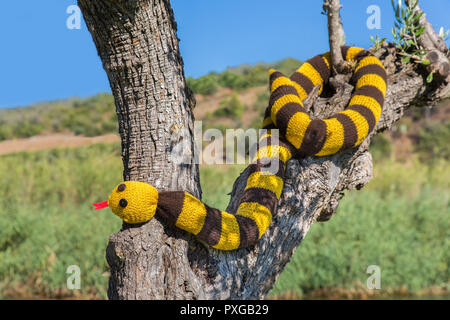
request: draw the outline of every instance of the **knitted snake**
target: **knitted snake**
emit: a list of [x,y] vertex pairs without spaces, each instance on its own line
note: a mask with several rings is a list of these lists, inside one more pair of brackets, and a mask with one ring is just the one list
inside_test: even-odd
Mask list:
[[[249,167],[249,174],[244,192],[242,193],[236,215],[210,207],[189,193],[181,191],[158,192],[154,187],[146,183],[134,181],[121,182],[112,192],[108,200],[94,205],[99,209],[109,206],[114,213],[127,223],[133,224],[147,222],[156,215],[164,219],[168,224],[187,231],[214,248],[221,250],[232,250],[254,245],[266,231],[276,211],[278,201],[282,192],[287,162],[292,158],[301,158],[309,156],[324,156],[334,154],[342,150],[358,146],[374,128],[381,114],[387,87],[386,72],[381,62],[366,50],[354,47],[342,47],[342,53],[345,60],[352,63],[355,68],[351,82],[355,87],[350,101],[346,109],[327,119],[311,119],[301,103],[316,86],[320,84],[319,95],[330,77],[330,54],[326,53],[309,59],[289,78],[277,71],[270,69],[270,97],[262,127],[268,131],[261,137],[254,157]],[[279,129],[280,139],[274,139],[271,130]]]

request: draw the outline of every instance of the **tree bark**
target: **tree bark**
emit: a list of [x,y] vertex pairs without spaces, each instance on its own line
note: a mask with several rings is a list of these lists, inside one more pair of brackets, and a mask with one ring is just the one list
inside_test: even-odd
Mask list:
[[[91,33],[109,80],[116,106],[122,143],[123,175],[125,180],[147,181],[159,190],[185,190],[198,197],[202,196],[197,164],[178,165],[171,157],[171,148],[178,142],[173,140],[180,136],[188,141],[192,147],[186,151],[193,150],[193,118],[192,109],[196,103],[186,85],[173,13],[168,0],[139,1],[135,0],[79,0],[78,3]],[[107,257],[111,270],[108,294],[111,299],[194,298],[197,294],[189,296],[188,291],[198,291],[189,279],[194,278],[186,253],[187,245],[184,234],[176,230],[168,230],[156,219],[147,225],[137,229],[125,224],[121,233],[111,236],[107,252]],[[120,236],[129,235],[127,240],[120,242]],[[183,128],[184,134],[177,135]]]
[[[254,247],[228,252],[222,252],[206,247],[187,233],[166,227],[157,220],[138,226],[124,225],[123,229],[110,237],[107,249],[107,258],[111,271],[108,293],[109,299],[263,299],[269,291],[314,222],[328,220],[336,210],[345,190],[362,188],[371,179],[372,169],[371,157],[367,150],[371,136],[359,148],[327,157],[293,160],[288,163],[285,185],[278,207],[278,211],[267,231]],[[193,150],[193,118],[192,114],[193,100],[185,84],[173,13],[168,0],[78,0],[110,81],[116,104],[122,141],[125,179],[147,181],[161,190],[184,190],[200,197],[197,165],[178,166],[170,161],[171,133],[174,124],[188,128],[188,139]],[[388,73],[388,89],[383,113],[374,133],[388,129],[400,118],[407,107],[413,104],[428,104],[445,96],[436,93],[436,86],[426,86],[424,72],[416,65],[399,63],[395,48],[389,45],[385,45],[375,53],[383,61]],[[310,99],[307,104],[313,117],[326,117],[344,108],[348,102],[353,88],[348,83],[338,88],[333,97]],[[234,184],[228,211],[234,213],[249,172],[245,170]]]
[[351,69],[344,59],[346,58],[342,56],[341,50],[341,46],[344,45],[343,40],[345,39],[345,35],[339,11],[342,7],[339,0],[324,0],[323,8],[327,15],[328,19],[328,29],[329,39],[330,53],[332,65],[332,74],[346,73],[350,72]]
[[[426,15],[422,10],[418,3],[414,9],[417,14],[422,14],[419,20],[419,24],[425,27],[424,32],[419,36],[418,40],[419,42],[427,52],[427,58],[430,62],[430,64],[427,68],[429,72],[432,72],[447,83],[445,90],[450,90],[450,86],[448,85],[450,82],[450,67],[449,50],[444,40],[434,29],[430,22],[427,20]],[[409,5],[412,0],[408,0],[405,2]]]

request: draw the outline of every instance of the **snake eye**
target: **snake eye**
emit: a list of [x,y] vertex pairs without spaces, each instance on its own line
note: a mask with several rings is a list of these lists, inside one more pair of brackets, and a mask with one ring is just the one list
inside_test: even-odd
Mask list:
[[125,208],[127,206],[128,202],[126,199],[122,199],[119,201],[119,205],[123,208]]
[[124,184],[120,184],[117,189],[117,190],[121,192],[125,190],[126,189],[126,185]]

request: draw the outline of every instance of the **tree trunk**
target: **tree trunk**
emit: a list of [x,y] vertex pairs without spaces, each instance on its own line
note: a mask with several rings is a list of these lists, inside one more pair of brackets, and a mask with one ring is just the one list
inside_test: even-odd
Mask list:
[[[285,184],[276,215],[267,231],[253,248],[222,252],[204,246],[187,233],[168,228],[155,219],[141,226],[124,225],[123,229],[110,237],[107,252],[107,258],[111,271],[108,293],[109,299],[262,299],[269,291],[314,222],[328,220],[336,210],[345,190],[363,187],[371,178],[372,168],[371,157],[367,150],[370,140],[370,136],[358,148],[331,156],[319,158],[310,157],[300,160],[291,160],[288,164]],[[193,100],[185,84],[173,13],[168,0],[78,0],[110,81],[117,108],[122,144],[125,179],[147,181],[161,190],[184,190],[200,197],[198,170],[195,164],[179,166],[171,162],[169,152],[173,143],[172,128],[188,128],[190,146],[193,151]],[[402,115],[405,108],[412,104],[426,104],[443,97],[436,91],[437,85],[429,87],[424,83],[424,74],[417,66],[398,63],[395,48],[386,44],[376,54],[383,61],[388,73],[388,89],[383,113],[375,131],[379,132],[390,128]],[[343,109],[348,102],[353,88],[348,84],[342,84],[333,97],[310,99],[307,104],[313,117],[325,117]],[[248,175],[246,169],[234,184],[228,211],[234,213]]]
[[[145,1],[79,0],[79,5],[91,33],[109,80],[115,100],[122,144],[123,171],[124,180],[136,180],[150,183],[160,190],[186,190],[197,197],[201,196],[198,165],[178,165],[171,157],[169,152],[175,143],[176,132],[186,128],[183,138],[193,144],[193,118],[192,109],[195,103],[192,95],[186,85],[173,13],[168,1],[160,0]],[[191,281],[195,276],[190,268],[186,252],[188,243],[181,231],[165,229],[164,225],[155,220],[140,228],[124,225],[122,232],[111,236],[107,252],[107,258],[111,268],[111,275],[108,294],[111,299],[196,298],[198,289]]]

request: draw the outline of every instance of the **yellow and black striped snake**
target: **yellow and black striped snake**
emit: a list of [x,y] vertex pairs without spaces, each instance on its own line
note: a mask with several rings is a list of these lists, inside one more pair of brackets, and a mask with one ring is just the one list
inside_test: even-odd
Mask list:
[[[386,72],[381,62],[366,50],[354,47],[342,47],[342,53],[346,61],[354,63],[355,69],[351,82],[356,86],[346,109],[327,119],[311,119],[304,109],[302,102],[316,85],[320,85],[319,93],[321,93],[330,76],[330,57],[329,52],[307,60],[290,78],[274,70],[270,70],[270,97],[262,127],[268,131],[261,138],[254,158],[249,167],[249,175],[235,215],[208,206],[189,193],[178,191],[159,192],[152,186],[144,182],[127,181],[120,184],[113,190],[108,200],[94,205],[99,209],[109,206],[115,214],[126,222],[131,224],[147,222],[156,215],[162,218],[168,223],[193,234],[198,238],[214,248],[221,250],[230,250],[247,247],[255,244],[267,229],[276,211],[278,201],[282,192],[287,161],[292,158],[330,155],[342,150],[358,146],[374,128],[381,114],[387,87]],[[274,139],[270,131],[278,128],[281,139]]]

